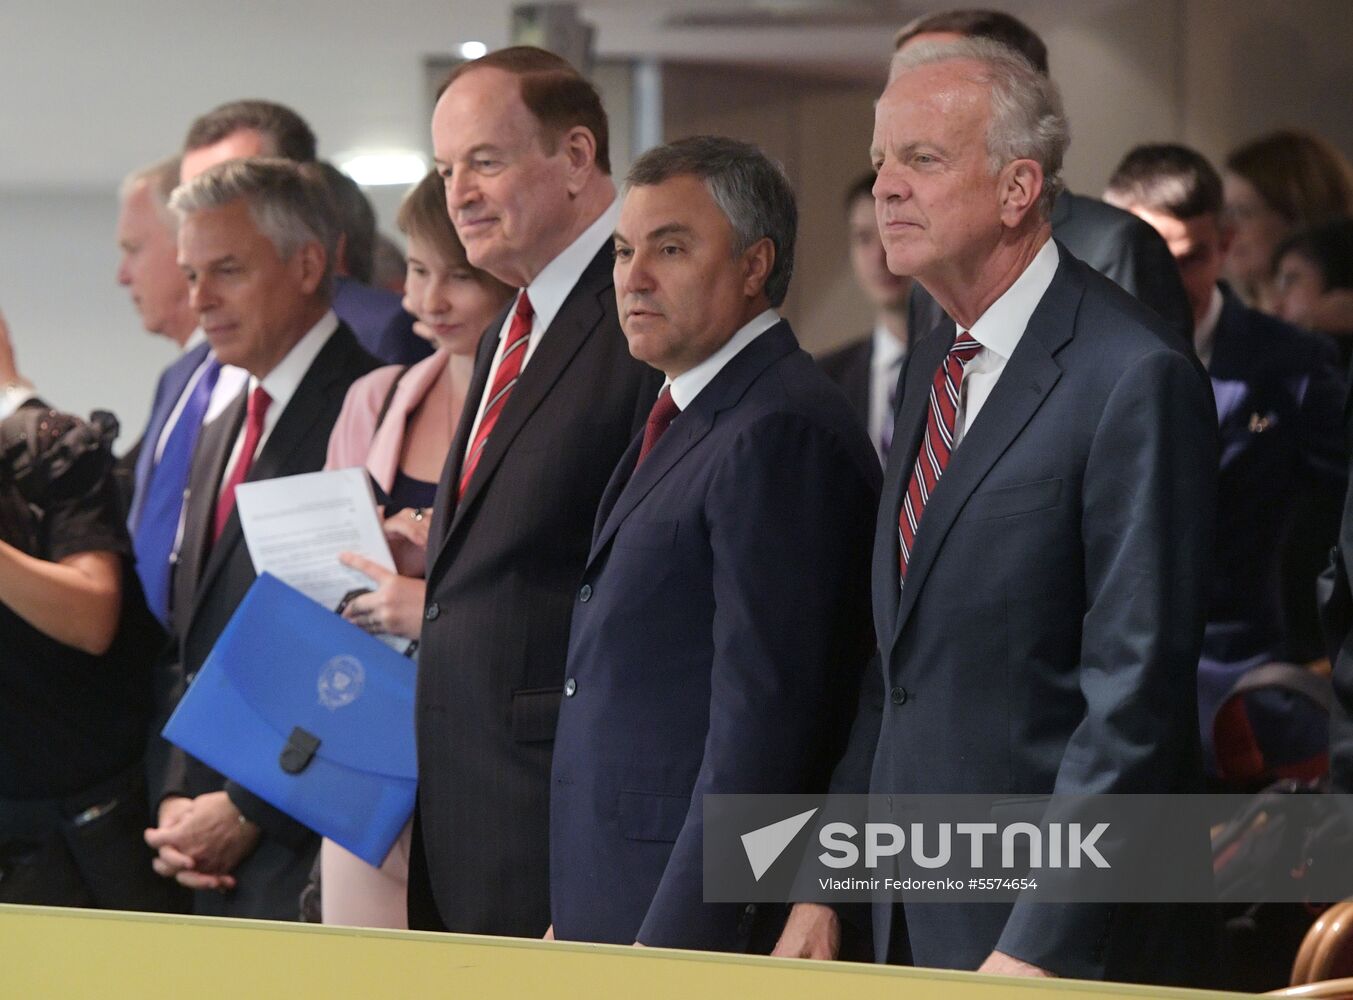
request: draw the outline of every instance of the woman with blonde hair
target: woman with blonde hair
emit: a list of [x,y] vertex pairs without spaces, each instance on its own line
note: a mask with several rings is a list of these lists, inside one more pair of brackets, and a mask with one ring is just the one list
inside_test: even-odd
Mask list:
[[[366,467],[381,503],[398,573],[392,573],[356,554],[344,554],[343,562],[373,580],[373,590],[348,602],[343,616],[373,634],[389,634],[417,640],[421,627],[425,587],[423,577],[429,514],[441,472],[464,405],[480,337],[511,297],[514,290],[469,263],[447,214],[443,181],[435,171],[428,174],[404,197],[397,223],[408,239],[405,308],[416,317],[414,331],[435,344],[434,355],[410,367],[391,366],[378,369],[352,385],[330,439],[327,468]],[[405,928],[409,835],[407,826],[378,870],[327,839],[321,853],[321,904],[324,923]]]

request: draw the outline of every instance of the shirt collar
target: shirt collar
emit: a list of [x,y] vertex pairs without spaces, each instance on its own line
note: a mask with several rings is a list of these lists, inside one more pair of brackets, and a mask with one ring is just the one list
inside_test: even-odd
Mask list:
[[978,319],[968,331],[982,347],[1008,360],[1022,337],[1037,306],[1049,288],[1059,264],[1059,253],[1055,241],[1049,238],[1016,280]]
[[874,328],[871,361],[871,366],[875,369],[890,369],[897,366],[903,360],[906,350],[904,346],[892,333],[883,322],[878,322]]
[[1210,362],[1213,352],[1217,328],[1224,303],[1224,297],[1219,287],[1214,287],[1207,312],[1196,326],[1194,333],[1194,343],[1197,356],[1205,366]]
[[580,234],[574,242],[548,263],[526,288],[534,314],[534,329],[546,330],[583,273],[602,247],[611,241],[620,212],[620,202],[618,198]]
[[293,347],[283,359],[261,380],[251,377],[249,381],[250,392],[261,384],[271,400],[269,412],[279,414],[284,410],[317,356],[338,327],[338,317],[330,309]]
[[198,325],[191,333],[183,345],[182,352],[186,353],[191,351],[201,344],[206,342],[206,335],[202,328]]
[[767,309],[742,327],[717,351],[698,365],[667,382],[673,400],[682,411],[686,410],[699,394],[717,375],[726,364],[754,340],[779,322],[780,318],[774,309]]

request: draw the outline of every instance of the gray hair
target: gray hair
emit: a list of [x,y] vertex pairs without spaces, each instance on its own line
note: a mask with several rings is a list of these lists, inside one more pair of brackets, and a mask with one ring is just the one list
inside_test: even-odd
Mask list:
[[1037,206],[1042,219],[1049,218],[1055,198],[1065,188],[1060,173],[1071,135],[1058,86],[1047,76],[1040,74],[1024,54],[988,38],[969,38],[943,43],[917,43],[894,55],[890,68],[889,82],[902,73],[926,65],[960,60],[980,63],[983,69],[972,81],[990,88],[991,115],[985,142],[993,175],[1018,158],[1038,162],[1043,172],[1043,187]]
[[762,238],[770,239],[775,249],[774,261],[764,289],[771,306],[778,307],[785,300],[793,270],[797,212],[793,190],[782,168],[752,144],[718,136],[695,136],[675,141],[648,151],[633,163],[626,179],[626,189],[656,185],[678,176],[694,176],[700,178],[735,233],[734,255],[740,255]]
[[124,201],[138,188],[144,186],[150,196],[152,203],[165,226],[172,231],[176,228],[176,218],[169,208],[170,196],[179,183],[180,167],[180,157],[175,155],[133,171],[124,178],[119,190],[119,197]]
[[170,198],[170,206],[180,219],[199,211],[220,208],[242,199],[247,203],[254,222],[284,260],[289,259],[307,242],[318,242],[325,251],[325,272],[321,287],[327,294],[331,292],[333,273],[336,260],[337,229],[326,188],[313,167],[278,158],[259,158],[229,160],[216,165],[176,189]]

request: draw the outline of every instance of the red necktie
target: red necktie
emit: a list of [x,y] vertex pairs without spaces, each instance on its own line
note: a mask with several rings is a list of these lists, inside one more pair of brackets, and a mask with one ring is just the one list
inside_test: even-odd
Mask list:
[[235,505],[236,488],[247,478],[262,434],[267,411],[272,400],[260,384],[253,391],[248,400],[243,445],[216,504],[214,523],[213,542],[219,538]]
[[929,409],[925,431],[899,515],[900,570],[901,580],[905,579],[914,540],[927,502],[948,463],[952,450],[960,387],[964,369],[982,348],[966,331],[958,336],[934,376],[929,397]]
[[528,346],[534,311],[527,294],[524,289],[519,296],[504,350],[492,383],[482,418],[464,461],[457,497],[463,496],[480,459],[487,440],[520,376]]
[[681,411],[671,396],[670,387],[664,387],[658,396],[647,420],[640,452],[634,468],[638,468],[674,419]]

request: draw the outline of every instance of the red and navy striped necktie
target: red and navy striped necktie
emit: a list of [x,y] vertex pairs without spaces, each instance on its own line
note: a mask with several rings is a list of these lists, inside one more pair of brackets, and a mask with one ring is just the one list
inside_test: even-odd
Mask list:
[[954,436],[960,388],[965,367],[983,347],[965,331],[957,337],[935,374],[931,387],[925,432],[899,513],[900,577],[904,582],[915,537],[926,505],[949,461],[954,445]]

